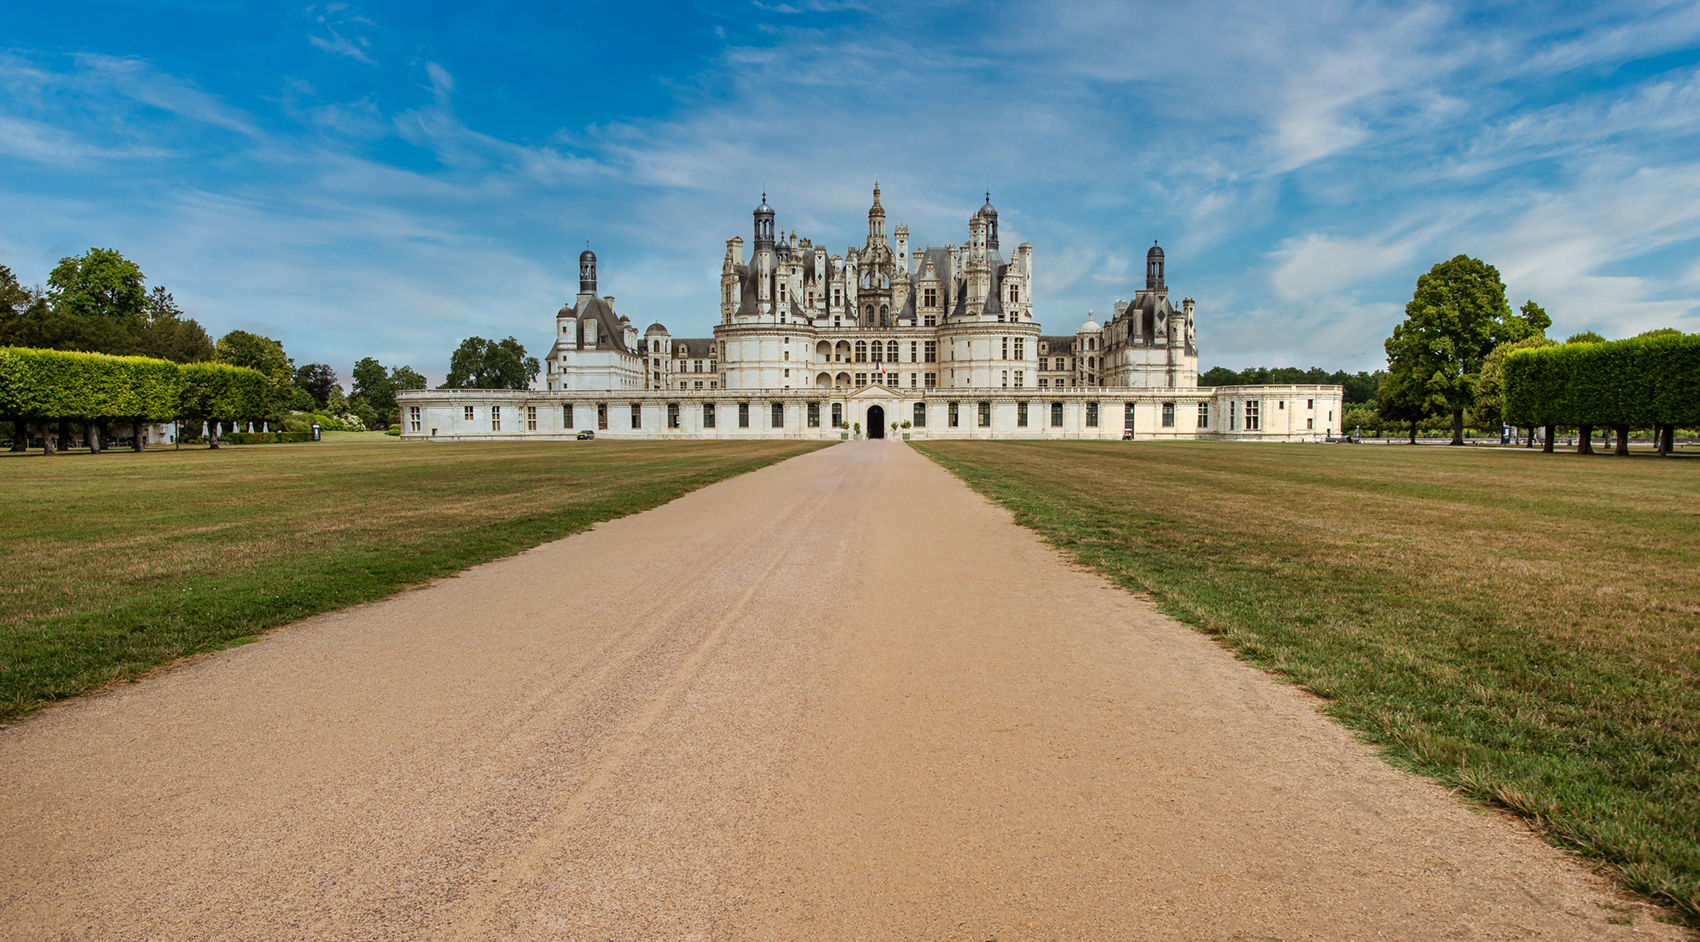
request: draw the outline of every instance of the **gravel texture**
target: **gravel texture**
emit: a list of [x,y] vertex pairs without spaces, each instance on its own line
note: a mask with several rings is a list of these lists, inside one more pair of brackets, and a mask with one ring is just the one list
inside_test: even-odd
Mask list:
[[0,733],[0,939],[313,939],[856,940],[1685,938],[1514,823],[1466,808],[1432,783],[1395,772],[1317,712],[1312,702],[1062,558],[900,442],[849,442],[698,491],[670,504],[383,601],[292,625],[251,644],[35,716]]

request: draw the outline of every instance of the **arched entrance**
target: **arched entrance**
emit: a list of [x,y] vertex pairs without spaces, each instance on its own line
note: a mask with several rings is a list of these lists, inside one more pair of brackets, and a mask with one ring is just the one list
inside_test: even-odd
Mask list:
[[868,427],[867,434],[870,439],[883,439],[885,435],[885,416],[883,408],[878,405],[870,405],[867,414]]

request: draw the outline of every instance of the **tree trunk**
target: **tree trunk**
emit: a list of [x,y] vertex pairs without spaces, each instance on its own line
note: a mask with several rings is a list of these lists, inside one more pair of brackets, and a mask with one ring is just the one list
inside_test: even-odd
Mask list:
[[71,439],[69,422],[63,418],[58,421],[58,451],[66,451],[70,449],[71,445]]
[[104,436],[101,424],[94,421],[84,422],[85,445],[89,448],[90,454],[100,454],[104,443]]
[[27,451],[29,439],[29,424],[22,418],[14,417],[13,422],[15,431],[11,452],[22,452]]
[[1627,456],[1630,454],[1629,447],[1629,427],[1626,425],[1617,425],[1615,429],[1617,440],[1615,454],[1618,456]]
[[1525,447],[1532,449],[1535,440],[1536,432],[1536,428],[1530,425],[1527,429],[1527,439]]
[[1662,428],[1659,439],[1661,455],[1670,455],[1674,450],[1674,438],[1675,424],[1667,424]]
[[1463,420],[1463,410],[1460,408],[1454,410],[1453,415],[1453,436],[1450,445],[1465,445],[1463,434],[1464,425]]
[[1579,427],[1578,432],[1578,437],[1577,454],[1582,454],[1591,455],[1595,453],[1592,446],[1593,425],[1584,425]]
[[143,423],[139,420],[133,420],[132,425],[133,441],[132,450],[136,452],[141,452],[145,450],[142,431]]
[[223,422],[217,421],[208,423],[209,430],[208,439],[210,449],[216,449],[220,446],[218,439],[220,427]]
[[1409,443],[1413,445],[1417,445],[1417,423],[1413,420],[1410,425],[1410,434]]
[[1543,448],[1543,453],[1554,453],[1555,425],[1545,425],[1543,433],[1544,437]]
[[44,442],[44,455],[54,455],[56,452],[56,440],[51,423],[45,420],[41,424],[42,435]]

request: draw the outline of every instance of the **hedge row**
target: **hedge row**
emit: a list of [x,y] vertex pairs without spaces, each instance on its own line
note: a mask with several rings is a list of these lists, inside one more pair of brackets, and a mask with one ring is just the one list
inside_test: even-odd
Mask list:
[[223,436],[222,442],[239,445],[258,445],[309,442],[312,435],[308,432],[260,432],[256,433],[234,432]]
[[1700,334],[1660,336],[1599,343],[1577,343],[1511,352],[1504,361],[1504,415],[1507,422],[1525,426],[1614,426],[1647,427],[1700,425]]
[[209,363],[180,365],[166,360],[23,348],[0,348],[0,415],[31,419],[122,420],[160,422],[188,416],[214,420],[256,419],[265,413],[267,378],[256,370]]

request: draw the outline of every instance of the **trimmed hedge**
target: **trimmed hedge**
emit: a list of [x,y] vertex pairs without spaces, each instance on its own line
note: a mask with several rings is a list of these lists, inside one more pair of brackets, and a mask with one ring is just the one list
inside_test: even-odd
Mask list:
[[203,419],[218,420],[256,419],[264,414],[269,383],[265,375],[253,369],[213,363],[193,363],[180,366],[185,382],[185,388],[182,400],[182,413]]
[[1578,343],[1510,352],[1504,362],[1504,417],[1509,423],[1527,426],[1627,426],[1634,427],[1693,426],[1700,423],[1700,334],[1659,336],[1598,343]]
[[187,379],[178,365],[167,360],[22,348],[0,348],[0,414],[30,418],[167,421],[179,416]]
[[235,432],[224,435],[221,441],[226,443],[240,445],[259,445],[309,442],[312,435],[308,432],[271,432],[255,433]]

